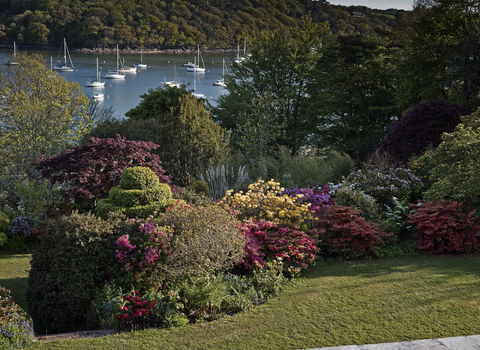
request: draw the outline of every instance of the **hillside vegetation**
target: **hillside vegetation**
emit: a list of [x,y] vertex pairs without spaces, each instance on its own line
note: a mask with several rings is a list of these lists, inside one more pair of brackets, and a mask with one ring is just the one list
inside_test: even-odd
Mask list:
[[325,1],[297,0],[188,0],[112,0],[108,1],[62,0],[0,0],[0,44],[17,44],[59,46],[65,37],[70,47],[103,47],[118,44],[122,47],[169,48],[200,45],[210,47],[235,47],[239,44],[243,45],[243,38],[259,38],[261,31],[270,31],[278,28],[301,27],[302,16],[310,16],[314,22],[323,23],[328,21],[333,32],[340,35],[357,34],[374,34],[376,29],[392,26],[407,13],[403,10],[375,10],[362,6],[334,6]]

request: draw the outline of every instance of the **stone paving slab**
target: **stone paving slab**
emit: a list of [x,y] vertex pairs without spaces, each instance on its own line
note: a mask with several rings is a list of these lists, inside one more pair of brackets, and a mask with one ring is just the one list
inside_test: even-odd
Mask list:
[[471,335],[473,336],[455,337],[450,338],[430,339],[390,343],[341,346],[310,349],[305,350],[480,350],[480,335]]

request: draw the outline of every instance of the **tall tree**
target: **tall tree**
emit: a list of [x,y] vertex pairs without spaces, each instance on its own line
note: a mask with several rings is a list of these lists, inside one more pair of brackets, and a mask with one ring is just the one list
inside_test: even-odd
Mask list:
[[321,82],[309,90],[315,98],[315,103],[310,106],[319,115],[315,133],[315,143],[319,148],[332,147],[349,154],[352,158],[363,159],[372,147],[384,137],[386,130],[386,125],[400,116],[400,111],[396,105],[395,100],[396,87],[398,79],[398,48],[390,46],[389,41],[385,38],[374,36],[351,35],[340,37],[332,44],[324,48],[324,54],[317,66],[316,72],[317,76],[315,80]]
[[244,124],[243,116],[252,114],[253,110],[252,102],[255,98],[270,95],[274,99],[282,102],[278,104],[280,109],[278,125],[283,125],[282,131],[279,135],[278,142],[289,147],[293,151],[297,150],[302,146],[309,143],[311,134],[317,123],[317,114],[308,107],[316,96],[310,95],[309,87],[316,84],[312,75],[321,55],[321,46],[329,38],[330,32],[327,24],[315,24],[309,19],[304,19],[303,29],[293,28],[286,31],[278,30],[263,33],[261,39],[255,40],[249,45],[251,55],[242,64],[235,64],[232,69],[232,73],[226,77],[226,82],[229,93],[220,97],[217,107],[213,109],[214,118],[224,127],[235,131],[240,125]]
[[64,149],[76,144],[89,129],[92,122],[92,117],[88,112],[89,101],[78,84],[68,82],[62,77],[56,73],[51,72],[42,56],[38,54],[19,54],[17,66],[7,66],[0,71],[0,124],[0,161],[4,166],[21,165],[25,166],[41,154],[50,155],[55,155]]
[[401,81],[398,98],[399,105],[404,109],[409,108],[425,100],[433,98],[440,98],[457,103],[469,103],[473,108],[480,104],[477,95],[480,88],[480,30],[480,2],[476,0],[420,0],[415,3],[416,8],[424,12],[413,24],[407,58],[403,64]]

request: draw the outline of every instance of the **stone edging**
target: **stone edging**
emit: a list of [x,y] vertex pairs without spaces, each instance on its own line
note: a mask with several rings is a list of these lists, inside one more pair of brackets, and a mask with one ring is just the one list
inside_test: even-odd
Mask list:
[[88,338],[105,337],[103,336],[114,335],[118,333],[113,329],[108,329],[106,330],[83,331],[75,332],[63,333],[53,334],[39,335],[35,336],[35,341],[52,342],[52,341],[63,340],[84,339]]

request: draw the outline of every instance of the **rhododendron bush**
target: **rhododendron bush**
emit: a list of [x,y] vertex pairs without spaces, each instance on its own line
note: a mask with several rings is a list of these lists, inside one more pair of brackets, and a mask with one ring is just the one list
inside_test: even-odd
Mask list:
[[246,253],[243,263],[244,267],[250,271],[265,265],[265,262],[281,258],[284,263],[284,271],[292,275],[296,274],[313,262],[316,257],[315,253],[319,250],[315,245],[315,240],[309,237],[306,233],[291,226],[280,226],[275,223],[268,221],[248,220],[239,225],[246,240],[244,249]]
[[453,201],[440,201],[435,203],[435,202],[422,203],[417,206],[415,214],[410,215],[409,223],[415,226],[417,231],[418,249],[426,252],[437,253],[461,253],[474,251],[480,249],[480,223],[473,210],[468,210],[464,204]]

